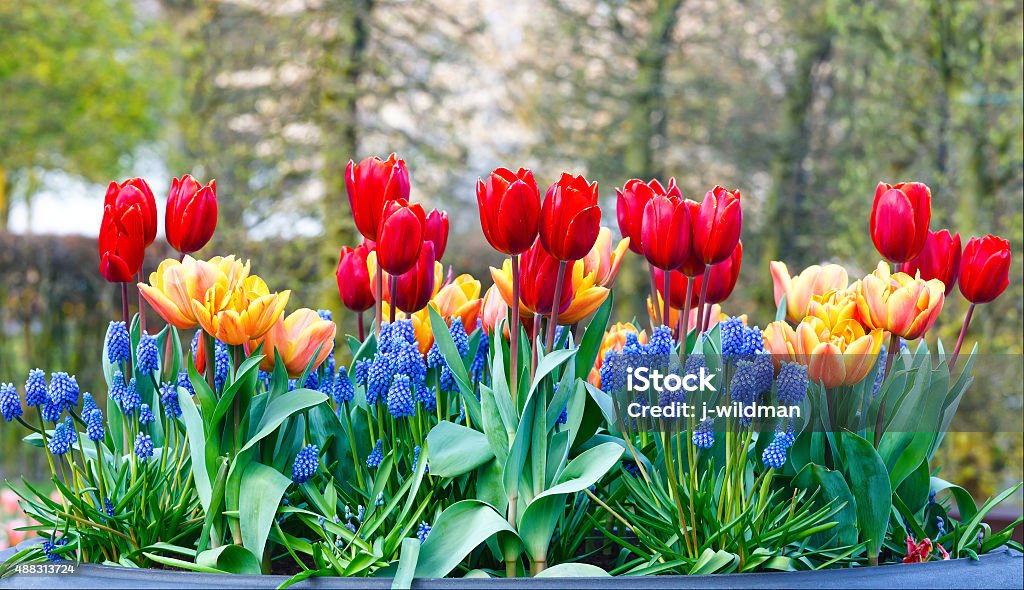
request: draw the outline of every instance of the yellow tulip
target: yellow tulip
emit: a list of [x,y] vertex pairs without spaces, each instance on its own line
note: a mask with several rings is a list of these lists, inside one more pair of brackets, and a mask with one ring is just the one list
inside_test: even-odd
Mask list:
[[263,352],[265,356],[260,367],[265,371],[273,371],[275,362],[275,350],[281,358],[290,377],[298,377],[312,363],[314,369],[324,362],[333,349],[336,330],[334,322],[321,319],[316,311],[306,308],[301,308],[284,317],[279,317],[272,327],[263,337],[250,342],[249,349],[254,351],[260,344],[264,345]]
[[840,309],[829,309],[826,305],[819,315],[809,316],[800,322],[795,330],[786,321],[777,321],[768,325],[762,333],[765,347],[773,356],[774,361],[785,360],[795,361],[808,367],[808,377],[813,381],[822,383],[827,388],[855,384],[863,380],[874,365],[883,342],[883,330],[877,329],[867,332],[857,320],[852,318],[840,319],[844,312]]
[[249,272],[249,262],[242,263],[233,256],[212,258],[208,261],[197,260],[187,255],[180,262],[175,259],[165,259],[150,276],[150,284],[139,283],[140,292],[150,305],[168,323],[180,329],[190,329],[196,327],[198,320],[195,313],[193,303],[198,302],[209,310],[219,311],[226,306],[237,285],[247,277]]
[[783,296],[786,296],[787,319],[793,322],[798,322],[803,319],[807,312],[808,306],[813,296],[822,295],[832,290],[845,289],[848,284],[848,276],[846,270],[841,266],[835,264],[813,265],[806,268],[799,275],[791,277],[785,263],[777,261],[771,261],[770,266],[773,282],[775,305],[779,305]]
[[456,317],[460,317],[467,332],[471,332],[475,329],[480,310],[483,302],[480,297],[481,289],[481,282],[468,274],[464,274],[455,278],[453,282],[441,288],[432,299],[431,303],[446,320]]
[[290,291],[271,294],[265,282],[260,277],[252,275],[238,284],[234,290],[227,294],[227,305],[218,303],[223,300],[222,286],[217,285],[209,291],[202,302],[193,301],[193,310],[200,326],[208,333],[226,344],[239,345],[260,337],[267,333],[281,315],[290,297]]
[[876,270],[862,279],[859,286],[860,298],[858,304],[860,316],[867,327],[885,330],[909,340],[918,338],[932,326],[941,311],[944,301],[945,285],[939,279],[924,280],[901,272],[891,273],[887,263],[881,261]]
[[599,286],[608,287],[614,280],[629,244],[629,238],[624,238],[612,249],[612,231],[606,227],[601,227],[598,237],[590,252],[582,259],[583,275],[594,275],[594,283]]

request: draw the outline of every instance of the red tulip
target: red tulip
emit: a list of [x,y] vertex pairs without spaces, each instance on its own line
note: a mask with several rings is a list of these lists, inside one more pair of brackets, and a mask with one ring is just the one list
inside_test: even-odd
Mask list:
[[340,258],[336,273],[337,282],[340,295],[344,305],[349,309],[355,312],[360,313],[372,307],[375,301],[370,283],[370,278],[367,265],[367,256],[370,250],[364,243],[355,248],[341,247]]
[[597,239],[600,229],[601,211],[597,203],[598,187],[596,182],[590,183],[581,175],[576,177],[564,172],[560,179],[548,189],[541,209],[540,228],[540,240],[544,248],[555,258],[561,261],[568,261],[581,259],[591,250]]
[[622,189],[616,189],[617,203],[616,210],[619,228],[622,236],[630,238],[629,249],[638,254],[643,255],[642,231],[642,224],[644,209],[648,201],[656,195],[683,198],[674,178],[670,178],[667,188],[663,187],[657,179],[652,179],[648,184],[638,179],[628,180]]
[[915,277],[918,272],[921,278],[926,280],[935,279],[942,281],[945,286],[945,293],[947,297],[952,291],[957,281],[961,259],[961,240],[959,234],[950,235],[948,230],[944,229],[938,232],[929,232],[924,246],[917,256],[903,265],[901,271]]
[[206,186],[202,186],[197,180],[187,173],[180,179],[173,179],[168,198],[165,216],[165,228],[167,240],[176,251],[187,254],[200,250],[212,238],[218,219],[218,210],[215,180],[211,180]]
[[523,168],[514,173],[509,169],[501,167],[494,170],[485,181],[478,179],[476,190],[482,229],[486,238],[493,248],[507,255],[520,254],[530,248],[537,236],[541,209],[539,191],[531,170]]
[[982,238],[971,238],[965,246],[961,262],[959,280],[959,288],[964,297],[973,304],[986,303],[996,299],[1007,287],[1011,256],[1009,241],[993,235],[987,235]]
[[105,205],[98,241],[100,260],[100,273],[109,282],[132,282],[136,274],[140,271],[144,257],[145,245],[145,233],[144,216],[138,203],[123,209],[115,209],[113,205]]
[[678,270],[688,277],[696,277],[700,276],[704,273],[706,266],[696,245],[696,235],[694,232],[700,216],[701,203],[688,199],[684,199],[683,202],[687,209],[691,225],[691,244],[682,263],[677,266]]
[[[538,239],[531,248],[524,253],[521,260],[520,270],[522,283],[521,290],[521,303],[531,314],[550,315],[555,291],[556,280],[560,261],[547,252]],[[565,312],[570,306],[573,295],[572,280],[565,280],[559,299],[559,313]],[[571,276],[573,266],[569,265],[568,272]]]
[[708,192],[700,206],[699,215],[694,225],[694,250],[704,264],[718,264],[731,256],[739,240],[742,226],[742,214],[739,191],[730,191],[717,185]]
[[389,274],[399,275],[408,271],[416,264],[423,241],[426,222],[426,216],[421,205],[417,203],[410,203],[403,199],[387,202],[378,230],[377,253],[378,264]]
[[391,300],[398,309],[407,313],[414,313],[426,307],[434,293],[435,279],[435,257],[432,242],[424,242],[413,267],[409,271],[396,276],[395,292],[391,295]]
[[157,212],[154,195],[145,180],[141,178],[131,178],[119,184],[111,182],[106,192],[104,206],[109,206],[120,213],[134,205],[138,205],[142,216],[144,236],[144,246],[148,246],[154,242],[157,231]]
[[931,191],[925,184],[916,182],[902,183],[892,186],[880,181],[876,189],[869,225],[871,236],[876,249],[889,261],[897,264],[907,262],[915,257],[923,248],[927,239],[931,213]]
[[[722,303],[729,297],[736,286],[742,261],[742,242],[738,242],[735,252],[726,261],[712,266],[708,286],[706,304],[712,304]],[[683,309],[688,280],[693,280],[693,287],[688,308],[692,308],[697,306],[703,283],[703,276],[689,277],[679,270],[673,269],[670,281],[670,303],[673,308]],[[655,275],[658,292],[664,297],[664,271],[656,270]]]
[[410,191],[410,181],[405,162],[392,153],[386,161],[375,156],[365,159],[358,164],[350,161],[346,168],[346,187],[353,215],[357,228],[362,235],[371,240],[377,241],[381,218],[387,202],[397,200],[408,200]]
[[424,239],[431,242],[434,247],[435,257],[438,261],[442,258],[445,251],[449,233],[449,222],[447,212],[434,209],[426,216],[425,232]]
[[685,261],[692,242],[691,225],[688,209],[681,198],[657,195],[650,199],[644,209],[642,220],[641,238],[644,254],[650,264],[663,270],[667,270],[677,267]]

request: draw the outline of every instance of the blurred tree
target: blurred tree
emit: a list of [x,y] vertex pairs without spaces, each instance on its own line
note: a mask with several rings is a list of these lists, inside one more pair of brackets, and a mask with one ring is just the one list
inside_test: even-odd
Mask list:
[[168,98],[166,86],[157,82],[162,79],[159,60],[147,47],[158,24],[134,18],[133,3],[127,0],[83,0],[71,3],[61,0],[41,0],[33,2],[0,2],[0,182],[0,230],[7,228],[12,201],[16,194],[30,203],[40,173],[58,169],[93,182],[104,182],[124,172],[137,146],[156,137]]

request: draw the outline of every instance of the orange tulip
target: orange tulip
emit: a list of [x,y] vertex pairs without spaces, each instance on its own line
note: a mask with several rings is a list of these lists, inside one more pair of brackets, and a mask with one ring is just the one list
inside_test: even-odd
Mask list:
[[197,302],[212,314],[225,309],[237,285],[247,277],[249,272],[249,261],[243,263],[232,256],[212,258],[208,261],[196,260],[187,254],[182,261],[165,259],[150,276],[150,284],[139,283],[138,287],[143,296],[164,320],[180,329],[192,329],[199,323],[192,302]]
[[807,313],[808,305],[814,295],[820,295],[836,289],[845,289],[848,284],[848,275],[844,268],[836,264],[816,265],[809,266],[796,276],[791,277],[784,262],[772,261],[770,267],[773,280],[775,304],[779,305],[783,296],[786,296],[787,314],[787,319],[793,322],[799,322]]
[[477,321],[483,302],[480,297],[481,289],[481,283],[468,274],[464,274],[455,278],[453,282],[440,289],[433,298],[431,302],[445,320],[455,317],[459,317],[467,331],[475,330]]
[[498,289],[497,285],[492,285],[487,291],[483,297],[481,315],[484,328],[488,334],[493,334],[496,326],[508,317],[508,307]]
[[926,280],[914,277],[902,272],[891,273],[887,263],[881,261],[876,270],[860,281],[858,307],[860,315],[866,327],[885,330],[909,340],[918,338],[932,326],[941,311],[944,301],[945,286],[939,279]]
[[301,308],[284,317],[279,317],[269,331],[261,338],[251,341],[249,346],[252,351],[260,344],[264,345],[263,354],[265,355],[260,367],[265,371],[273,371],[275,362],[275,351],[280,355],[290,377],[298,377],[311,364],[314,369],[324,362],[333,349],[336,330],[336,325],[331,321],[321,319],[316,311],[306,308]]
[[630,242],[629,238],[623,238],[613,247],[612,233],[610,229],[602,226],[594,246],[582,260],[583,275],[595,274],[594,284],[607,287],[613,282]]
[[842,317],[845,312],[824,306],[820,316],[809,316],[802,320],[795,330],[785,321],[777,321],[768,325],[762,333],[765,346],[776,361],[785,360],[795,361],[807,366],[809,378],[829,388],[845,385],[853,385],[863,380],[874,365],[883,342],[883,330],[877,329],[867,332],[859,322],[852,318],[840,319],[833,324],[833,319]]
[[193,301],[192,305],[197,321],[204,331],[226,344],[241,345],[250,340],[258,338],[267,333],[281,315],[290,297],[290,291],[271,294],[265,282],[260,277],[253,275],[247,277],[228,294],[228,302],[226,306],[219,303],[223,300],[222,285],[216,285],[208,291],[203,301]]

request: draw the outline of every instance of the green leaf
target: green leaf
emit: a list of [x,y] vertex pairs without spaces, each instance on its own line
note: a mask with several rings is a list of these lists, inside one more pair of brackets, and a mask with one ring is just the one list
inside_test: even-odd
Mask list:
[[963,488],[937,477],[930,477],[930,491],[937,493],[944,491],[949,491],[957,505],[957,508],[962,522],[968,521],[974,516],[977,511],[977,506],[975,501],[971,495]]
[[534,576],[537,578],[591,578],[612,577],[607,571],[597,566],[584,563],[563,563],[548,568]]
[[431,532],[420,548],[415,573],[415,578],[441,578],[446,576],[473,550],[491,536],[503,532],[515,534],[513,530],[502,516],[487,504],[474,500],[463,500],[450,506],[439,515],[435,521]]
[[869,558],[878,555],[884,541],[892,505],[892,490],[890,486],[888,473],[881,458],[870,443],[855,434],[845,431],[842,434],[842,445],[844,450],[847,481],[857,500],[858,521],[862,539],[866,542],[866,547]]
[[255,575],[261,574],[260,564],[256,557],[247,549],[236,545],[225,545],[218,548],[205,551],[197,556],[196,561],[197,565],[227,573]]
[[310,389],[297,389],[289,393],[271,400],[259,423],[256,433],[246,443],[239,452],[243,452],[251,448],[262,439],[273,432],[288,418],[306,409],[327,401],[328,397],[324,394]]
[[585,380],[594,365],[598,354],[608,325],[613,303],[613,294],[610,290],[606,299],[597,311],[587,328],[579,345],[579,350],[576,357],[576,376]]
[[396,590],[407,590],[411,588],[418,560],[421,543],[417,538],[407,538],[402,541],[402,548],[398,566],[391,587]]
[[879,444],[878,453],[885,464],[889,475],[891,489],[898,489],[901,483],[923,463],[927,463],[927,457],[933,434],[929,432],[898,432],[890,431],[883,434]]
[[692,566],[688,574],[693,575],[719,573],[728,573],[734,570],[739,561],[739,556],[722,550],[716,551],[708,547]]
[[787,296],[783,295],[778,304],[775,316],[775,321],[785,321],[787,314]]
[[475,469],[494,457],[490,444],[486,435],[476,430],[447,421],[442,421],[432,428],[427,437],[427,444],[430,454],[430,472],[432,476],[447,477],[456,477]]
[[437,346],[455,378],[470,419],[474,423],[481,423],[480,404],[477,398],[466,369],[465,362],[459,354],[452,338],[448,327],[444,320],[433,306],[428,306],[431,327]]
[[816,534],[814,543],[818,546],[825,546],[828,541],[838,535],[837,544],[841,546],[852,545],[857,542],[857,503],[846,481],[840,473],[812,463],[805,466],[796,476],[793,480],[793,485],[798,488],[812,491],[816,488],[820,487],[822,491],[819,502],[827,502],[833,500],[844,505],[840,508],[836,514],[837,525],[834,531],[829,531]]
[[261,561],[273,521],[284,493],[292,481],[276,470],[260,463],[251,462],[243,473],[241,480],[241,485],[244,492],[239,497],[239,516],[243,546],[248,549]]
[[188,439],[193,477],[200,500],[206,512],[211,511],[212,484],[210,476],[210,466],[207,461],[206,435],[204,425],[198,409],[189,393],[183,387],[177,387],[178,398],[182,413],[181,419],[184,425]]

